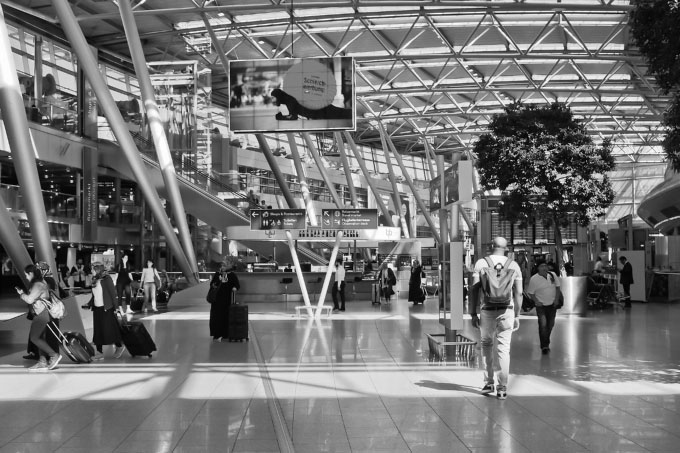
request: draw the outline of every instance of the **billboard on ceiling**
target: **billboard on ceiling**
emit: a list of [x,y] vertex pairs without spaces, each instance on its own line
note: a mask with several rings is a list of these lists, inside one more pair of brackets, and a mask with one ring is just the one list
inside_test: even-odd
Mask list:
[[352,57],[335,57],[333,58],[317,58],[270,60],[234,60],[229,63],[230,102],[229,111],[229,127],[235,133],[253,132],[355,130],[355,105],[354,62]]

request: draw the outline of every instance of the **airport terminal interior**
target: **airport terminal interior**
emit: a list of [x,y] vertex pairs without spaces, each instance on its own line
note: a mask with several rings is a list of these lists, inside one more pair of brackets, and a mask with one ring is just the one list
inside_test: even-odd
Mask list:
[[[670,123],[678,110],[680,82],[659,78],[638,36],[644,5],[655,5],[660,37],[680,15],[676,1],[664,0],[649,3],[620,0],[473,1],[445,0],[2,0],[0,10],[0,114],[0,453],[299,452],[676,452],[680,450],[680,354],[675,347],[680,311],[680,182]],[[485,392],[485,365],[477,312],[503,309],[474,303],[480,260],[490,253],[512,256],[523,302],[512,333],[508,384]],[[522,168],[500,148],[488,153],[498,122],[521,112],[566,112],[578,125],[558,131],[569,144],[511,150],[535,159]],[[538,342],[544,307],[532,307],[534,277],[543,275],[559,305],[549,347]],[[30,338],[53,343],[63,357],[45,364],[32,351],[28,334],[52,319],[64,335],[62,345],[47,332]],[[40,312],[43,302],[28,306],[36,274],[47,277],[66,313]],[[507,122],[518,130],[501,139],[513,147],[535,123]],[[494,186],[513,167],[526,180]],[[580,154],[547,171],[538,170],[576,149]],[[539,188],[545,175],[563,190]],[[577,187],[602,191],[579,199]]]

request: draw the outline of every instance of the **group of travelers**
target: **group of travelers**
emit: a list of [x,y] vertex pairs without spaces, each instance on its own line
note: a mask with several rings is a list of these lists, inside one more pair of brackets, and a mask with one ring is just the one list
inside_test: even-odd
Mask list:
[[[80,259],[74,267],[76,274],[89,275],[88,283],[92,294],[90,300],[81,308],[91,310],[93,315],[93,332],[92,343],[96,350],[92,360],[103,360],[103,346],[112,345],[114,358],[120,358],[125,350],[122,340],[118,316],[124,316],[133,313],[130,305],[132,276],[128,257],[125,253],[114,270],[117,274],[116,283],[101,262],[94,263],[87,270]],[[59,331],[59,320],[52,317],[48,309],[51,298],[50,290],[58,294],[63,282],[63,274],[58,272],[58,283],[54,278],[49,266],[43,262],[25,266],[24,272],[28,286],[26,291],[18,287],[16,289],[20,297],[29,307],[27,317],[31,321],[27,349],[27,353],[23,358],[37,362],[27,370],[31,372],[44,372],[56,368],[62,358],[59,349],[61,342]],[[156,292],[160,282],[160,276],[155,268],[152,260],[147,260],[146,267],[142,270],[141,283],[144,293],[144,302],[142,309],[148,313],[148,307],[157,313]],[[84,283],[85,279],[78,275],[74,282]]]

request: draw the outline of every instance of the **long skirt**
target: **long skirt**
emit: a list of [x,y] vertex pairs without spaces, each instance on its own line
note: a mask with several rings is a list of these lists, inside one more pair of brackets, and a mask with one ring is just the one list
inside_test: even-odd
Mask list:
[[114,309],[107,310],[103,307],[93,307],[93,343],[97,346],[116,344],[121,344],[122,340],[119,324]]
[[214,338],[228,338],[228,333],[229,311],[231,303],[231,287],[226,284],[221,284],[218,290],[215,302],[211,304],[209,325],[210,329],[210,335]]

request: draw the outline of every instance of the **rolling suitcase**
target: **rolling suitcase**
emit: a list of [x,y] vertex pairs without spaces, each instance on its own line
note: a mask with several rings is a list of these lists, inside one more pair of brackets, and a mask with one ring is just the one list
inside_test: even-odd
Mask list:
[[373,283],[372,285],[371,298],[372,304],[380,304],[380,284],[378,283]]
[[133,294],[131,298],[130,307],[132,311],[137,312],[141,312],[143,307],[144,297],[144,293],[143,288],[140,284],[140,286]]
[[153,352],[157,350],[155,343],[143,323],[139,322],[130,322],[118,314],[118,318],[120,323],[121,333],[122,339],[125,346],[128,351],[133,357],[138,356],[147,356],[151,358]]
[[248,326],[248,305],[240,305],[235,302],[235,294],[232,293],[232,303],[229,308],[228,329],[228,341],[242,341],[244,340],[249,341]]
[[92,357],[96,354],[94,348],[90,342],[88,342],[84,335],[78,332],[68,331],[64,333],[53,323],[49,323],[47,326],[53,335],[59,339],[60,345],[60,349],[68,356],[70,360],[76,363],[88,363],[92,361]]

